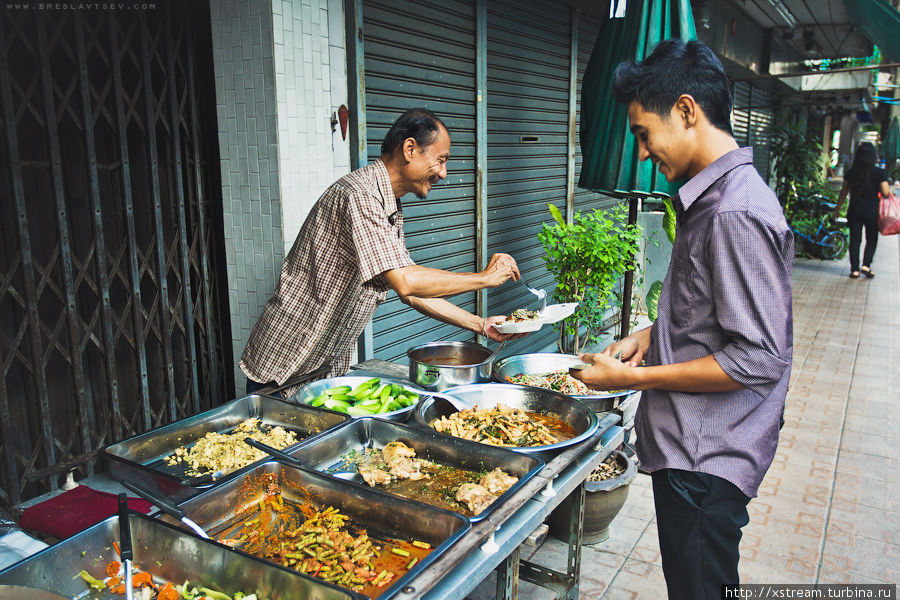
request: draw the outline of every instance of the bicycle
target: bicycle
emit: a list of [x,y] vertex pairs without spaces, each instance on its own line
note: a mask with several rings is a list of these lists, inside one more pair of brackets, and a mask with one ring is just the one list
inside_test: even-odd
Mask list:
[[813,234],[804,234],[793,224],[788,224],[796,238],[801,239],[809,254],[827,260],[835,260],[843,257],[848,248],[848,239],[846,234],[839,229],[846,224],[846,219],[831,220],[836,205],[820,195],[812,199],[819,200],[819,209],[824,209],[824,214],[819,215],[817,228]]

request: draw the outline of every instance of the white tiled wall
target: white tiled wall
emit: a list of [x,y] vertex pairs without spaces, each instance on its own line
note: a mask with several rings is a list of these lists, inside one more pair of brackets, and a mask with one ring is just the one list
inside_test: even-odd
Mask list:
[[245,379],[237,364],[256,319],[274,289],[283,260],[312,205],[324,189],[349,169],[349,146],[341,137],[339,127],[331,133],[330,115],[347,102],[343,4],[341,0],[210,0],[223,192],[224,226],[236,393],[243,393]]

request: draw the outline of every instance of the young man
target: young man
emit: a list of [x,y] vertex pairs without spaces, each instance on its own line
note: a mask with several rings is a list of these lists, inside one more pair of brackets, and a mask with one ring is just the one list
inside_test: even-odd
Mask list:
[[446,165],[450,152],[450,136],[445,126],[433,113],[424,109],[413,109],[398,117],[383,141],[381,158],[343,177],[327,189],[313,207],[284,263],[273,297],[268,301],[255,325],[239,364],[248,378],[247,394],[273,382],[280,384],[329,364],[331,377],[347,372],[353,345],[391,288],[407,304],[432,318],[502,341],[512,336],[498,333],[492,325],[505,319],[502,315],[483,319],[443,299],[456,294],[496,286],[520,276],[515,260],[507,254],[494,254],[483,272],[457,273],[415,265],[405,246],[400,198],[409,192],[424,199],[434,184],[447,177]]
[[[628,104],[630,128],[636,138],[642,160],[651,159],[668,181],[686,180],[674,200],[677,216],[677,232],[654,326],[636,332],[597,354],[583,356],[593,366],[572,374],[597,389],[626,388],[645,390],[636,417],[637,455],[652,477],[662,562],[670,599],[719,599],[721,584],[738,584],[738,549],[742,528],[748,521],[747,504],[756,493],[775,453],[789,379],[792,354],[792,314],[790,276],[794,243],[778,200],[752,165],[752,148],[738,148],[730,126],[731,97],[725,71],[711,50],[701,42],[662,41],[645,61],[622,63],[616,70],[613,89],[618,101]],[[621,351],[621,361],[610,356]],[[637,367],[645,357],[647,367]]]

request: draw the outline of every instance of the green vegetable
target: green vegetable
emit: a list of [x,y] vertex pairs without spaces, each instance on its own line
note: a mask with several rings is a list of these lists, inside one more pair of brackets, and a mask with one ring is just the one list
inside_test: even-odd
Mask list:
[[327,398],[328,400],[328,395],[324,393],[313,399],[310,403],[311,406],[316,407],[320,406],[324,403]]
[[334,398],[335,397],[330,397],[323,402],[325,407],[336,411],[338,407],[345,409],[351,406],[348,402]]
[[89,586],[92,589],[96,591],[104,591],[106,588],[104,581],[98,579],[92,576],[85,570],[81,570],[73,579],[74,579],[80,576]]
[[375,414],[375,410],[372,408],[360,405],[353,405],[346,409],[347,414],[354,416],[366,416],[370,415]]
[[183,585],[174,585],[175,589],[180,595],[185,600],[193,600],[199,593],[198,589],[195,587],[188,589],[189,580],[186,580]]
[[231,597],[221,592],[204,587],[200,587],[200,592],[214,600],[232,600]]
[[383,403],[389,398],[391,397],[391,389],[390,385],[386,385],[381,389],[380,399]]
[[325,390],[324,394],[330,395],[343,394],[350,394],[352,387],[344,385],[346,386],[339,386]]

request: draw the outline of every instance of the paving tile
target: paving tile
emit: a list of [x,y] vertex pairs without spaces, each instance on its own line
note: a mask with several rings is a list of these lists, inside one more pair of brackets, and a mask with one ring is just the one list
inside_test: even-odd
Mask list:
[[602,596],[603,600],[633,600],[649,598],[664,600],[667,596],[665,581],[661,566],[630,560],[624,568],[618,572]]

